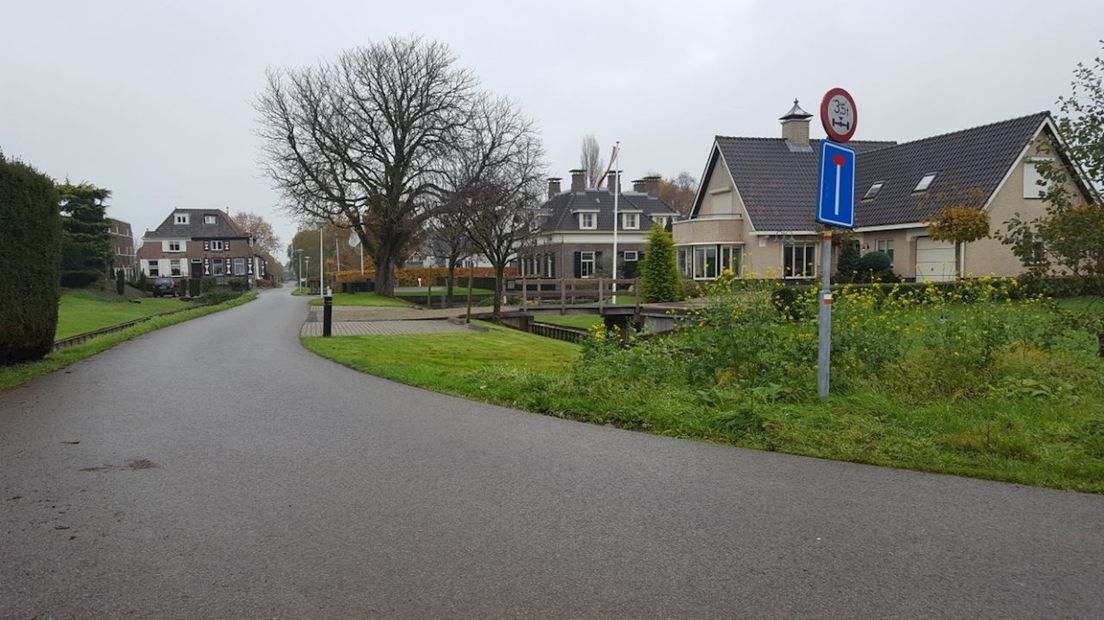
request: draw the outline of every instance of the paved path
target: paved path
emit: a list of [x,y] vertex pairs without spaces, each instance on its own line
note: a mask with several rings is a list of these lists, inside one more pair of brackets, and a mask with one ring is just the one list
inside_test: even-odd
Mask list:
[[709,617],[1104,618],[1104,497],[832,462],[677,440],[577,423],[459,400],[368,377],[315,357],[296,343],[306,301],[276,290],[242,307],[154,332],[0,397],[0,618],[491,618],[704,618]]

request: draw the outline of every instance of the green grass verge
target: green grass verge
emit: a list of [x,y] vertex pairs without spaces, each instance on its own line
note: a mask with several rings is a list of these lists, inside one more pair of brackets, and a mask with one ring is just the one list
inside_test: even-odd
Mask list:
[[120,296],[113,297],[98,291],[86,290],[65,290],[60,298],[58,325],[54,339],[59,340],[79,334],[123,323],[140,318],[185,309],[191,307],[189,303],[176,298],[142,298],[132,302]]
[[[333,305],[338,306],[386,307],[409,307],[409,302],[372,293],[364,293],[334,293]],[[310,306],[319,306],[323,305],[323,299],[316,297],[310,301]]]
[[661,384],[647,390],[620,382],[593,381],[572,371],[580,350],[577,346],[493,326],[488,333],[301,339],[305,347],[317,354],[357,370],[426,389],[570,419],[671,436],[693,438],[753,448],[853,462],[1104,494],[1104,428],[1091,422],[1104,416],[1104,403],[1082,404],[1076,412],[1061,400],[989,398],[940,401],[922,405],[908,404],[892,394],[869,390],[825,402],[769,403],[750,398],[736,403],[715,392]]
[[603,323],[602,318],[596,314],[571,314],[561,315],[553,313],[535,313],[534,317],[537,322],[585,330],[589,329],[593,325],[599,325]]
[[235,299],[223,303],[210,306],[202,306],[162,316],[155,316],[149,320],[121,331],[96,337],[83,343],[52,352],[43,359],[33,362],[0,367],[0,391],[7,390],[27,382],[34,378],[63,368],[139,336],[168,326],[244,304],[256,298],[257,292],[250,291]]

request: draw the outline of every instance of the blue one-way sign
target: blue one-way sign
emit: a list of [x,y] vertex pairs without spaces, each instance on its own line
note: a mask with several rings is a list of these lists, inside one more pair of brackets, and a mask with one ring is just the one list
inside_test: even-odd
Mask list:
[[816,219],[819,223],[847,228],[854,228],[855,170],[855,152],[849,148],[825,139],[822,143],[820,163],[818,203]]

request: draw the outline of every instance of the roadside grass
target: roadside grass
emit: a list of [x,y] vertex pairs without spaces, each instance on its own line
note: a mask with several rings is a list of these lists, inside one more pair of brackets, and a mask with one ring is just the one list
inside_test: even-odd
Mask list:
[[586,330],[595,325],[599,325],[603,323],[602,318],[596,314],[567,314],[563,315],[551,313],[539,313],[534,315],[534,320],[537,322],[573,328],[577,329]]
[[0,391],[8,390],[40,376],[63,368],[139,336],[165,327],[241,305],[256,298],[258,292],[250,291],[237,298],[215,305],[195,307],[184,311],[154,317],[149,320],[121,331],[96,337],[83,343],[52,352],[42,359],[37,361],[0,367]]
[[[788,396],[773,385],[750,389],[721,385],[710,388],[655,377],[684,371],[676,358],[643,360],[631,349],[622,354],[613,352],[588,365],[579,352],[586,348],[493,326],[489,333],[342,338],[303,338],[306,349],[357,370],[431,390],[574,420],[660,434],[821,458],[1104,494],[1104,361],[1085,354],[1088,345],[1050,352],[1015,347],[998,354],[993,386],[973,395],[953,395],[921,399],[888,388],[877,381],[860,383],[822,403],[811,396]],[[813,391],[812,375],[796,381]],[[925,347],[921,337],[909,346]]]
[[[411,304],[402,300],[384,296],[373,293],[361,292],[363,293],[335,293],[333,297],[333,305],[338,306],[394,307],[407,307]],[[311,306],[323,306],[323,299],[316,297],[309,302]]]
[[121,296],[113,297],[100,292],[88,290],[64,290],[60,299],[58,323],[55,339],[60,340],[68,337],[144,317],[182,309],[190,307],[188,303],[176,298],[143,298],[130,301]]

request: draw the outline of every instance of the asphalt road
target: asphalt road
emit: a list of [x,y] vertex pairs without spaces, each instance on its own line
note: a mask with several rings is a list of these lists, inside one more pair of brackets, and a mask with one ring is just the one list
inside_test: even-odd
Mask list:
[[245,306],[155,332],[0,396],[0,618],[235,618],[444,617],[703,618],[707,617],[1104,618],[1104,497],[750,451],[579,424],[450,398],[365,376],[315,357],[297,345],[306,301],[274,291]]

